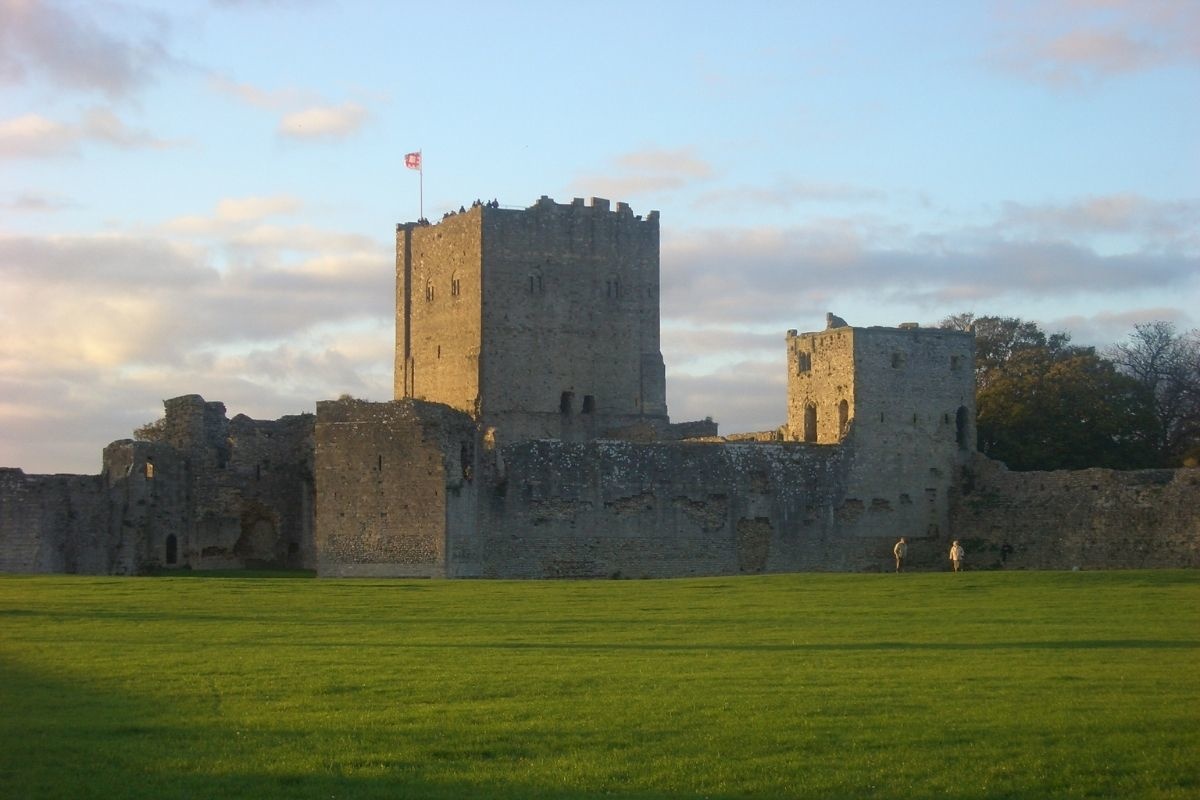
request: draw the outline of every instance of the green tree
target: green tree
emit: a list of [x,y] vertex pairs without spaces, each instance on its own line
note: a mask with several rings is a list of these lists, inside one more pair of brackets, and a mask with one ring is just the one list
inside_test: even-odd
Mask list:
[[145,424],[134,429],[133,434],[135,440],[151,442],[159,442],[165,440],[166,422],[166,418],[162,417],[154,421]]
[[1137,469],[1156,465],[1151,438],[1154,424],[1152,396],[1141,383],[1117,371],[1116,366],[1087,347],[1056,353],[1049,348],[1029,347],[1017,350],[977,393],[977,425],[980,451],[1016,470],[1040,470],[1092,468]]
[[1071,352],[1070,335],[1064,331],[1047,335],[1036,323],[1010,317],[978,316],[968,312],[949,316],[941,321],[940,328],[964,331],[974,331],[976,339],[976,351],[975,366],[977,392],[985,387],[993,377],[999,374],[1016,354],[1028,349],[1039,349],[1054,354],[1065,354]]
[[1125,340],[1106,350],[1106,356],[1115,363],[1121,372],[1132,377],[1145,387],[1152,395],[1155,420],[1152,443],[1160,466],[1195,465],[1200,454],[1200,331],[1194,330],[1186,334],[1178,334],[1173,324],[1164,320],[1137,325]]
[[1070,334],[1063,332],[1047,334],[1035,323],[1011,317],[982,316],[966,313],[945,318],[940,327],[974,332],[976,337],[976,390],[978,450],[1018,470],[1042,470],[1099,467],[1130,469],[1156,466],[1153,394],[1141,383],[1118,370],[1112,361],[1096,353],[1094,348],[1072,345]]

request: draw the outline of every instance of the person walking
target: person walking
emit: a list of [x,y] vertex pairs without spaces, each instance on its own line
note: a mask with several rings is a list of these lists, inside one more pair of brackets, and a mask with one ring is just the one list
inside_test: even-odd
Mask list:
[[965,554],[965,551],[958,540],[954,540],[949,552],[949,557],[954,572],[960,572],[962,569],[962,561]]
[[896,572],[902,572],[904,561],[907,554],[907,543],[905,538],[901,537],[898,542],[894,545],[893,552],[895,559],[895,568]]

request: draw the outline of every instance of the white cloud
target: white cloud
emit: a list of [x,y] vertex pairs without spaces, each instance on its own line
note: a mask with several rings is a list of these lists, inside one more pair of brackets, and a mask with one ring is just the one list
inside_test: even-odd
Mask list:
[[1200,65],[1200,6],[1191,0],[1104,0],[1096,3],[1076,0],[1046,0],[1038,3],[1004,3],[999,6],[999,41],[985,59],[994,66],[1022,78],[1058,88],[1075,88],[1093,85],[1110,78],[1173,64]]
[[0,0],[0,80],[18,84],[40,79],[60,89],[102,93],[114,99],[126,97],[150,81],[159,70],[173,62],[164,45],[167,29],[162,16],[124,5],[106,4],[90,7],[84,4],[67,7],[52,0]]
[[38,114],[29,113],[9,120],[0,121],[0,158],[17,158],[54,156],[73,152],[79,135],[73,128],[46,118]]
[[252,107],[269,110],[281,110],[297,106],[312,105],[320,102],[317,93],[306,90],[290,87],[274,90],[264,89],[245,82],[239,82],[225,76],[214,74],[209,77],[209,86],[219,93],[226,95]]
[[[387,245],[362,237],[309,227],[283,228],[252,246],[233,243],[238,231],[254,231],[263,217],[295,212],[299,202],[284,196],[228,199],[205,217],[206,234],[195,242],[157,233],[149,235],[22,236],[0,235],[0,415],[0,463],[38,471],[96,472],[102,446],[161,414],[161,398],[195,392],[225,402],[232,412],[270,418],[311,410],[315,401],[347,392],[372,399],[390,398],[393,330],[392,264]],[[220,270],[212,264],[233,261]]]
[[671,150],[648,149],[621,154],[601,172],[582,175],[571,182],[571,188],[580,194],[606,197],[612,199],[626,199],[638,195],[676,190],[711,179],[715,172],[710,164],[687,149]]
[[72,207],[75,203],[63,197],[36,191],[24,191],[14,194],[11,199],[0,202],[0,208],[22,212],[53,212]]
[[1163,244],[1173,244],[1194,249],[1200,247],[1200,200],[1158,202],[1134,193],[1119,193],[1108,195],[1085,197],[1071,203],[1060,205],[1030,205],[1010,202],[1005,204],[997,226],[1000,230],[1012,230],[1047,238],[1070,237],[1092,234],[1130,234]]
[[358,131],[369,116],[364,107],[354,102],[346,102],[339,106],[316,106],[285,115],[280,122],[278,130],[279,135],[295,139],[332,139],[343,138]]
[[34,112],[0,122],[0,159],[40,158],[72,155],[78,152],[80,143],[97,142],[121,149],[162,149],[181,146],[181,142],[160,139],[143,130],[128,127],[113,111],[103,108],[95,108],[87,110],[78,123],[65,123],[52,120]]

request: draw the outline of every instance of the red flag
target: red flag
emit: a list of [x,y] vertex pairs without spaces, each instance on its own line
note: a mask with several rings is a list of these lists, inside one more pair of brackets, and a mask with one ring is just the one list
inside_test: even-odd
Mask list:
[[421,170],[421,152],[412,152],[405,155],[404,160],[405,166],[410,169]]

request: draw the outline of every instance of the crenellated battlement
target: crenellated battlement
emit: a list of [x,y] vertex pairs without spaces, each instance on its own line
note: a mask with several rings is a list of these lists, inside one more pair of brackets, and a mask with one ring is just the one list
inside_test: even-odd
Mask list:
[[432,225],[407,225],[397,232],[397,331],[395,396],[445,403],[500,429],[511,440],[545,437],[583,440],[648,419],[661,426],[666,423],[665,372],[659,345],[659,214],[635,215],[629,205],[595,197],[561,204],[544,195],[524,210],[476,203]]

